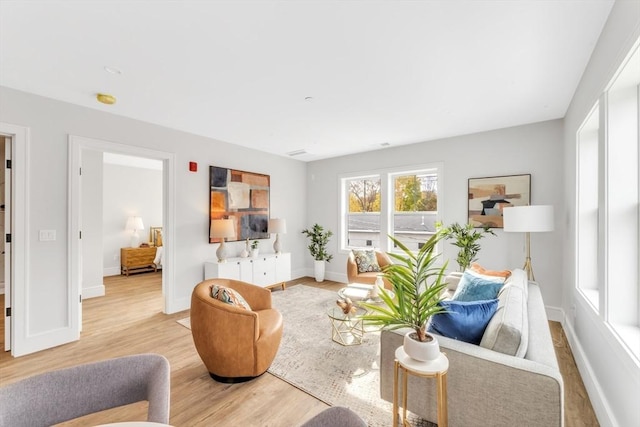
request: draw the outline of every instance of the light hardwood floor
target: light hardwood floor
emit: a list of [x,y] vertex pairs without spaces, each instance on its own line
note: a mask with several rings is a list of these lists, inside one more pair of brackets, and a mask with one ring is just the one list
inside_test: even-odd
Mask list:
[[[38,373],[83,363],[130,354],[149,352],[160,353],[169,359],[171,366],[171,424],[178,427],[189,426],[231,425],[252,426],[297,426],[328,406],[268,373],[247,383],[233,385],[217,383],[211,379],[195,350],[189,330],[178,324],[176,320],[189,316],[187,311],[169,315],[162,314],[161,277],[159,272],[128,276],[105,277],[106,297],[84,300],[83,305],[83,331],[79,341],[15,359],[5,352],[0,354],[0,384],[7,384]],[[560,324],[550,321],[551,331],[557,344],[556,351],[565,384],[565,423],[567,427],[598,426],[597,421]],[[67,426],[80,426],[131,420],[144,420],[146,416],[146,403],[139,403],[91,415],[63,424]],[[302,278],[291,282],[289,286],[301,283],[331,290],[338,290],[344,284],[328,281],[318,284],[311,278]],[[3,324],[0,328],[0,336],[4,335]]]

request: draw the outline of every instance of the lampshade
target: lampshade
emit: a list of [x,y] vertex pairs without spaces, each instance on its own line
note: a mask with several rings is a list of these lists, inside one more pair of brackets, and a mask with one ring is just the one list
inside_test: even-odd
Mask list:
[[553,206],[549,205],[536,205],[534,206],[523,206],[505,207],[503,210],[503,226],[505,232],[548,232],[554,230],[554,213]]
[[210,235],[211,238],[231,238],[235,237],[235,233],[234,222],[232,219],[217,219],[217,220],[211,220]]
[[125,229],[128,230],[133,230],[135,231],[144,229],[144,226],[141,217],[135,216],[132,216],[128,217]]
[[286,232],[286,219],[273,218],[269,219],[268,228],[268,232],[271,234],[285,234]]

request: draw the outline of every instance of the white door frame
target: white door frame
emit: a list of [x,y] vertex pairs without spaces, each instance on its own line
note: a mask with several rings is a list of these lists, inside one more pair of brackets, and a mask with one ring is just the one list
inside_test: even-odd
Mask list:
[[11,339],[12,335],[11,324],[11,316],[7,314],[11,307],[11,294],[12,290],[11,281],[11,256],[12,246],[6,237],[7,234],[11,234],[12,218],[11,216],[12,212],[12,169],[6,166],[12,159],[13,137],[7,135],[4,139],[4,170],[3,199],[4,205],[2,209],[3,215],[2,222],[3,232],[0,236],[4,241],[1,245],[3,248],[2,260],[4,271],[3,269],[4,292],[5,296],[4,303],[4,324],[5,328],[4,335],[4,351],[11,351]]
[[80,235],[81,227],[81,199],[79,170],[81,166],[82,150],[86,149],[155,159],[163,161],[163,236],[164,260],[162,272],[163,278],[162,282],[164,298],[163,313],[170,313],[175,312],[175,277],[174,273],[175,221],[175,155],[172,153],[79,136],[69,135],[69,267],[71,287],[69,294],[70,319],[75,319],[77,329],[80,329],[80,291],[82,258]]
[[32,352],[30,340],[33,336],[29,334],[29,308],[28,304],[29,286],[29,267],[27,263],[29,250],[29,231],[27,226],[29,219],[28,197],[29,193],[29,158],[30,132],[29,128],[0,122],[0,134],[9,137],[11,141],[13,179],[11,184],[12,204],[12,253],[10,262],[11,280],[4,286],[11,287],[10,294],[12,313],[10,325],[11,355],[18,356]]

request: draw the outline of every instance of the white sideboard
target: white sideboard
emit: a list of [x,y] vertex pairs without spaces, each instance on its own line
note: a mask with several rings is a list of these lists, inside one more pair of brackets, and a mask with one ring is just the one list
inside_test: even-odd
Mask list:
[[215,260],[206,261],[204,265],[204,279],[223,278],[238,280],[268,288],[279,286],[285,289],[287,281],[291,280],[291,258],[290,253],[281,253],[279,254],[262,254],[255,258],[251,257],[247,258],[228,258],[225,262],[220,263]]

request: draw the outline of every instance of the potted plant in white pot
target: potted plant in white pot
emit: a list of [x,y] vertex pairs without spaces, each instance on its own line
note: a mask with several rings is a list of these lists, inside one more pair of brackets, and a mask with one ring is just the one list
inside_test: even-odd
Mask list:
[[453,245],[459,248],[456,260],[459,266],[459,272],[464,272],[473,262],[477,260],[477,255],[481,248],[478,240],[482,239],[487,234],[496,235],[489,227],[485,226],[481,229],[476,228],[470,223],[463,226],[455,222],[446,228],[440,221],[436,225],[437,230],[441,231],[446,240],[455,239]]
[[312,228],[303,230],[302,233],[306,235],[310,238],[311,242],[308,248],[312,257],[314,258],[314,274],[316,282],[321,282],[324,280],[325,266],[325,261],[328,262],[334,257],[327,252],[327,246],[329,239],[333,234],[330,230],[325,230],[320,224],[314,224]]
[[259,244],[258,240],[254,240],[251,244],[251,255],[253,258],[257,258],[259,253]]
[[395,245],[402,253],[387,253],[395,262],[383,267],[383,276],[391,283],[394,297],[384,292],[380,292],[379,296],[384,304],[360,303],[369,312],[362,318],[367,324],[395,329],[406,327],[413,329],[405,335],[403,346],[406,352],[411,358],[422,361],[435,360],[440,354],[439,345],[436,338],[427,332],[427,325],[431,316],[447,311],[438,303],[444,299],[443,292],[446,286],[444,279],[446,267],[446,263],[441,266],[436,265],[437,258],[436,245],[443,237],[442,231],[437,231],[415,254],[402,243],[393,237],[389,236]]

